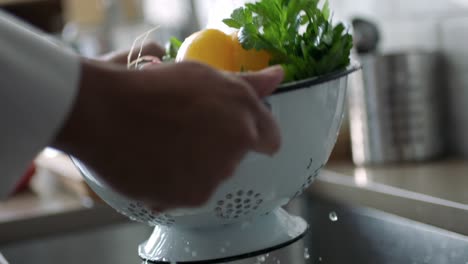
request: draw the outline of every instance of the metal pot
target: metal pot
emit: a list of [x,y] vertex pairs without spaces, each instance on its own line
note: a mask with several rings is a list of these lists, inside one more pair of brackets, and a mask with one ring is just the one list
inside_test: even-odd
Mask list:
[[442,76],[440,67],[442,58],[436,53],[417,51],[403,53],[383,55],[365,55],[360,58],[363,67],[362,71],[352,76],[349,92],[349,108],[353,158],[354,162],[359,165],[378,164],[407,161],[423,161],[440,156],[445,151],[446,139],[443,132],[444,112],[444,90],[441,86]]

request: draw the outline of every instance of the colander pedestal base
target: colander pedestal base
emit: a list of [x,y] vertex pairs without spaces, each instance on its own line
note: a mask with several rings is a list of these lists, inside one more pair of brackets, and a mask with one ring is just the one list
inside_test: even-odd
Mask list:
[[308,227],[307,223],[300,217],[290,215],[283,208],[278,208],[270,214],[258,217],[250,221],[245,221],[225,226],[221,226],[197,228],[192,228],[156,226],[150,238],[139,246],[139,253],[140,257],[151,262],[160,263],[193,263],[197,262],[204,263],[215,263],[224,262],[257,256],[284,247],[293,243],[303,237]]

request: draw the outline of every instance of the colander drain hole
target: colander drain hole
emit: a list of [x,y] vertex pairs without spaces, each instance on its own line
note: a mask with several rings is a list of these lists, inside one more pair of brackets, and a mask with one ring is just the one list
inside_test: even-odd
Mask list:
[[174,218],[168,214],[163,214],[156,212],[150,210],[140,203],[129,203],[126,209],[123,214],[134,220],[151,225],[163,225],[170,226],[174,224],[175,222]]
[[245,216],[249,214],[253,211],[258,209],[263,202],[262,195],[261,193],[256,193],[252,190],[244,191],[246,190],[238,190],[237,192],[231,193],[226,194],[224,200],[220,200],[216,202],[216,207],[214,208],[214,212],[217,217],[224,219],[236,219],[243,215]]

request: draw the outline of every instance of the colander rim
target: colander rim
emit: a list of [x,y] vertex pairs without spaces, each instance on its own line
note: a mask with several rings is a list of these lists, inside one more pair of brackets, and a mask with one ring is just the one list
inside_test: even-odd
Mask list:
[[362,68],[361,64],[354,60],[346,69],[337,71],[331,73],[316,77],[306,79],[298,81],[295,81],[283,84],[278,87],[272,95],[275,95],[293,91],[301,89],[310,88],[317,85],[338,79],[361,69]]

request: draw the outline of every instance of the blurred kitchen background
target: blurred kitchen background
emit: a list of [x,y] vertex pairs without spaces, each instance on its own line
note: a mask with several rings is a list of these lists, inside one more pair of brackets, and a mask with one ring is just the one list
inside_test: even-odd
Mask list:
[[[363,70],[349,78],[348,108],[338,142],[326,170],[309,190],[311,194],[349,206],[371,208],[464,236],[468,236],[468,122],[468,0],[329,0],[336,20],[346,21],[355,37],[354,59],[362,64]],[[93,241],[102,241],[101,246],[112,240],[112,249],[136,256],[136,243],[150,233],[149,229],[138,229],[139,237],[130,229],[107,230],[104,237],[92,233],[97,228],[116,228],[114,224],[129,222],[103,204],[83,182],[79,174],[64,155],[48,148],[34,162],[23,183],[7,202],[0,202],[0,250],[12,259],[22,260],[22,251],[40,259],[52,258],[38,246],[46,237],[50,247],[67,253],[66,244],[59,241],[74,241],[75,232],[90,232]],[[149,40],[164,44],[172,35],[182,39],[198,29],[206,27],[222,27],[220,20],[229,15],[232,9],[245,1],[238,0],[0,0],[0,8],[26,20],[63,42],[84,56],[95,57],[111,51],[129,49],[136,37],[157,26],[161,27],[149,36]],[[107,263],[116,263],[126,258],[109,253]]]

